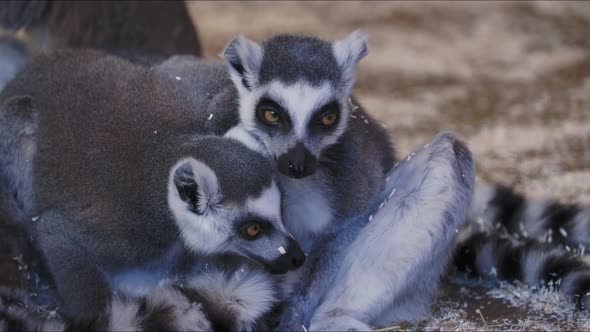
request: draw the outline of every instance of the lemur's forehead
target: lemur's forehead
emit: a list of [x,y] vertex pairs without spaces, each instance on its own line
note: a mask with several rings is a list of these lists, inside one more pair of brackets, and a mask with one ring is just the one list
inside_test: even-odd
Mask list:
[[279,35],[262,42],[263,56],[259,73],[259,83],[264,85],[273,80],[279,80],[287,84],[296,82],[303,79],[313,85],[318,85],[326,81],[330,81],[335,87],[341,79],[341,73],[333,51],[333,47],[331,43],[316,38],[294,35]]
[[246,209],[250,215],[255,215],[264,218],[264,219],[272,222],[276,222],[280,221],[281,213],[281,195],[278,187],[274,181],[273,181],[271,185],[263,189],[260,195],[256,197],[252,197],[248,198],[245,205]]
[[329,82],[325,81],[318,85],[313,85],[305,80],[300,80],[290,84],[286,84],[281,81],[273,80],[267,87],[266,96],[284,107],[288,113],[295,132],[302,132],[306,130],[307,124],[315,112],[320,108],[338,98],[335,89]]
[[248,148],[244,145],[236,140],[223,138],[212,137],[203,140],[203,144],[200,152],[201,156],[199,159],[214,171],[224,201],[231,202],[242,205],[249,199],[253,197],[259,197],[264,190],[270,187],[274,181],[271,162],[261,154]]

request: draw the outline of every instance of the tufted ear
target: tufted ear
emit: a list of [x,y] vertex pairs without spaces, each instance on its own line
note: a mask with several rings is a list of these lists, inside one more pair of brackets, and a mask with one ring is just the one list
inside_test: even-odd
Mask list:
[[248,39],[242,35],[238,35],[229,42],[220,56],[226,61],[231,78],[239,91],[243,91],[245,89],[249,91],[258,84],[258,77],[263,55],[262,47],[257,43]]
[[333,42],[333,52],[342,74],[341,83],[344,91],[349,92],[354,82],[355,78],[356,67],[359,60],[368,54],[368,38],[366,34],[358,30],[348,35],[346,38]]
[[193,158],[187,158],[176,165],[172,173],[172,181],[180,199],[184,202],[189,210],[199,215],[203,215],[208,213],[212,207],[219,203],[221,199],[221,195],[217,177],[212,169],[203,163]]

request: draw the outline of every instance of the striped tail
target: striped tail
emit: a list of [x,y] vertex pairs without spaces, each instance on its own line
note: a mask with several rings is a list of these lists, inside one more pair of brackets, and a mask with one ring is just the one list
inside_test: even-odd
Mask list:
[[270,323],[267,319],[279,302],[274,281],[270,275],[259,269],[251,269],[247,266],[239,266],[235,269],[224,270],[212,268],[205,273],[191,275],[184,279],[165,281],[145,295],[139,296],[113,296],[111,304],[102,316],[93,321],[80,322],[75,320],[65,321],[58,318],[55,312],[52,313],[53,318],[44,317],[43,311],[31,301],[28,293],[23,290],[0,287],[0,332],[9,331],[76,331],[97,330],[120,331],[190,331],[235,330],[246,331],[270,329]]
[[455,259],[455,265],[459,270],[484,278],[511,281],[519,281],[529,286],[544,286],[555,289],[573,302],[580,309],[590,309],[590,266],[579,257],[574,256],[566,250],[547,243],[543,243],[530,239],[523,241],[515,241],[509,238],[483,233],[475,233],[460,243]]
[[570,251],[575,249],[584,252],[585,248],[590,248],[590,209],[576,204],[570,204],[540,199],[529,199],[508,187],[477,183],[470,210],[468,226],[472,232],[504,233],[516,239],[535,239],[540,242],[556,244]]

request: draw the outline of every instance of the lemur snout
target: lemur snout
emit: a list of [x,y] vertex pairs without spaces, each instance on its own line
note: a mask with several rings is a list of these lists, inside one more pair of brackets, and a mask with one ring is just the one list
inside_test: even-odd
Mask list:
[[296,241],[292,238],[289,238],[287,248],[281,251],[281,256],[274,261],[268,264],[271,273],[276,274],[283,274],[289,271],[295,270],[302,266],[305,263],[306,257],[303,251]]
[[278,165],[279,171],[283,174],[296,179],[303,178],[314,173],[317,167],[317,159],[305,146],[302,142],[298,142],[294,147],[278,158]]

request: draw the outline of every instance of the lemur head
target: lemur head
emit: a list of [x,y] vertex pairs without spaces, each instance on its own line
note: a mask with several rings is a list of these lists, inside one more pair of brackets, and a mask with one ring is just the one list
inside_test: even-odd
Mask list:
[[199,158],[187,157],[180,160],[171,168],[168,184],[168,204],[174,216],[182,237],[189,249],[206,254],[216,254],[231,253],[247,257],[263,265],[273,273],[283,273],[297,268],[303,264],[305,257],[301,249],[283,225],[281,217],[281,195],[273,176],[270,162],[260,154],[251,150],[234,140],[215,137],[200,139]]
[[323,149],[337,142],[346,129],[351,110],[348,100],[354,82],[356,66],[359,60],[367,54],[367,37],[362,33],[356,30],[344,39],[331,43],[316,38],[293,35],[278,35],[259,44],[240,35],[229,42],[222,54],[228,66],[230,76],[239,93],[240,121],[245,130],[258,139],[277,163],[280,173],[295,178],[300,178],[314,174]]

